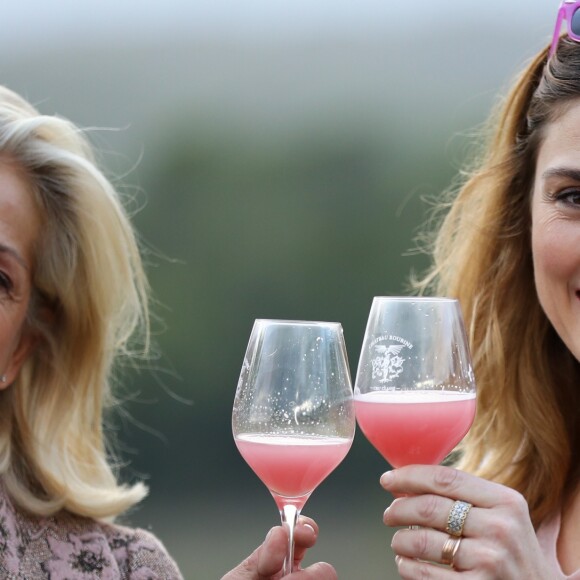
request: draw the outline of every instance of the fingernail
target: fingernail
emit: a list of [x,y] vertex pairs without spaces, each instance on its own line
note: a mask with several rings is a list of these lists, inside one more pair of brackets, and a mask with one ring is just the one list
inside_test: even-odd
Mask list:
[[391,470],[383,474],[380,479],[380,484],[384,487],[388,487],[392,482],[394,478],[394,475]]
[[274,530],[272,527],[267,534],[264,541],[267,542],[271,536]]
[[308,523],[307,522],[306,518],[299,516],[297,520],[297,525],[305,526],[306,527],[310,529],[314,533],[316,533],[313,527],[313,526]]
[[392,506],[394,502],[384,510],[383,517],[383,523],[388,526],[390,525],[387,520],[388,520],[388,515]]

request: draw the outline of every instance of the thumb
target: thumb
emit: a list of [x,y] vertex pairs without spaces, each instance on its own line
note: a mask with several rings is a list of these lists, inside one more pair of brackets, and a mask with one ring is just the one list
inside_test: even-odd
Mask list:
[[272,577],[281,571],[286,552],[287,536],[284,530],[280,527],[275,527],[270,530],[266,537],[265,541],[237,566],[232,570],[222,577],[222,580],[264,580]]
[[[337,580],[338,576],[333,566],[324,562],[318,562],[299,572],[299,576],[300,580]],[[294,574],[289,576],[289,580],[294,579]],[[297,576],[296,580],[298,580]]]

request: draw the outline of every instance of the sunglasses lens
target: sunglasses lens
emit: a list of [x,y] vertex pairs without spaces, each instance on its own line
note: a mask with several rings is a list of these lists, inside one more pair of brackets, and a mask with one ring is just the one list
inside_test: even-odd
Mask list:
[[572,16],[571,21],[569,24],[570,27],[569,34],[576,37],[580,40],[580,9],[577,8],[574,12]]

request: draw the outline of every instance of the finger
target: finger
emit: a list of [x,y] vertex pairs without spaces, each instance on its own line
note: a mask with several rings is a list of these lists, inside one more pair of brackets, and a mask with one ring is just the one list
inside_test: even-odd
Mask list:
[[287,547],[287,535],[284,529],[280,525],[270,530],[262,544],[257,548],[235,568],[222,577],[222,580],[269,580],[274,575],[280,572],[282,569]]
[[402,579],[415,580],[418,578],[433,580],[458,580],[462,577],[460,573],[450,568],[424,562],[410,558],[398,556],[396,560],[399,574]]
[[334,568],[330,564],[323,562],[318,562],[299,572],[293,573],[283,579],[285,580],[337,580],[338,576]]
[[[280,571],[284,561],[288,547],[288,537],[287,530],[281,526],[277,526],[272,529],[267,536],[265,541],[260,549],[258,557],[258,573],[262,576],[268,577]],[[318,526],[312,519],[301,516],[298,520],[294,532],[294,561],[297,566],[302,560],[307,550],[315,544],[317,537]]]
[[381,485],[388,491],[395,494],[408,494],[412,495],[425,494],[433,494],[450,498],[455,500],[459,499],[484,508],[492,507],[505,502],[511,502],[512,498],[507,488],[499,484],[485,480],[450,467],[438,466],[414,465],[400,468],[384,473],[381,478]]
[[[446,531],[450,512],[455,502],[448,498],[431,494],[424,495],[395,499],[385,511],[383,517],[384,524],[393,527],[419,525]],[[475,535],[477,528],[475,521],[479,519],[482,512],[487,511],[472,506],[463,522],[462,535],[468,536]]]
[[282,569],[287,550],[288,540],[287,533],[280,525],[271,529],[262,545],[257,551],[257,562],[256,569],[257,575],[247,577],[253,580],[267,579],[280,572]]
[[[400,530],[393,535],[391,546],[396,555],[414,559],[425,560],[431,562],[443,563],[443,549],[447,541],[450,537],[449,535],[438,531],[426,528],[421,528],[412,530],[406,529]],[[472,569],[473,565],[470,555],[474,546],[473,540],[462,538],[453,558],[454,567],[459,570],[467,570]]]
[[319,528],[318,525],[313,519],[303,515],[300,515],[297,520],[296,526],[299,527],[302,525],[307,525],[311,527],[314,531],[317,538],[319,532]]
[[297,523],[294,532],[294,562],[301,562],[307,550],[313,546],[316,542],[318,534],[318,527],[312,519],[300,517]]

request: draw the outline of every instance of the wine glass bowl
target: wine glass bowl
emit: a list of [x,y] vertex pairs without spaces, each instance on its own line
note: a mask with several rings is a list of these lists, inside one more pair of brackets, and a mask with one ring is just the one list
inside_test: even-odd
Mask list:
[[289,528],[289,548],[284,569],[284,576],[292,571],[293,555],[293,528],[298,514],[314,490],[342,461],[351,447],[356,425],[350,375],[342,329],[340,323],[268,320],[259,319],[254,323],[237,386],[232,415],[232,428],[235,442],[242,456],[270,491],[280,511],[282,521]]
[[438,464],[446,457],[468,432],[475,414],[475,380],[461,310],[457,300],[446,298],[392,297],[374,297],[362,346],[355,384],[354,397],[358,424],[367,438],[394,468],[414,463]]

